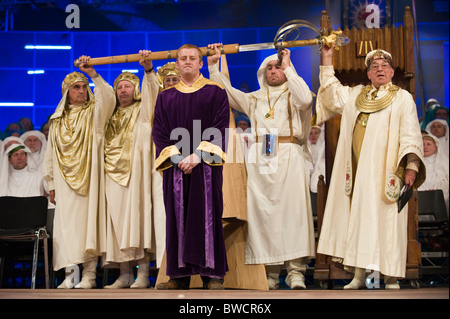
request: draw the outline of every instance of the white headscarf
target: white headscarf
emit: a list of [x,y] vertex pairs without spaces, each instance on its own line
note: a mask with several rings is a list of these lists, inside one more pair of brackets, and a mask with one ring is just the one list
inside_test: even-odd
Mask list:
[[31,130],[33,131],[28,131],[21,135],[21,139],[25,142],[28,137],[33,136],[38,137],[41,142],[41,146],[40,150],[36,152],[32,152],[28,158],[28,165],[30,169],[35,170],[42,171],[43,161],[44,163],[45,154],[47,146],[47,140],[45,136],[42,132],[35,130]]
[[[273,54],[273,55],[266,57],[260,66],[257,72],[257,77],[260,89],[250,94],[254,96],[259,99],[267,99],[267,90],[268,92],[270,87],[270,93],[275,90],[282,91],[288,87],[288,83],[286,82],[277,87],[272,87],[271,88],[266,79],[266,68],[269,62],[276,60],[278,60],[278,54]],[[303,148],[305,159],[312,161],[311,149],[308,142],[308,138],[310,130],[310,119],[311,115],[309,111],[298,111],[300,112],[302,132],[301,137],[302,142],[303,140]],[[292,62],[291,62],[290,66],[297,76],[298,75],[296,71]]]
[[449,127],[448,123],[444,120],[440,119],[434,119],[428,123],[426,127],[426,131],[431,135],[432,135],[431,130],[431,126],[434,122],[438,122],[444,125],[446,132],[444,136],[442,137],[438,137],[439,141],[439,149],[440,147],[442,153],[449,157]]
[[[3,166],[3,162],[5,151],[5,149],[4,149],[6,146],[10,141],[14,141],[20,144],[23,144],[23,140],[21,138],[14,136],[9,136],[3,140],[3,143],[0,148],[0,180],[2,175],[2,171],[1,169]],[[8,161],[6,157],[7,163]]]
[[445,155],[441,149],[441,144],[437,137],[431,134],[423,136],[423,138],[429,137],[433,139],[437,147],[437,151],[430,156],[424,158],[424,163],[426,167],[426,178],[424,182],[418,189],[420,191],[442,189],[443,191],[448,213],[449,203],[449,158]]
[[24,146],[23,142],[11,144],[5,151],[4,149],[4,151],[2,159],[2,164],[0,172],[0,196],[7,196],[8,184],[9,177],[12,170],[13,170],[12,166],[9,162],[8,158],[8,154],[16,148],[21,147],[29,155],[31,152],[28,147]]

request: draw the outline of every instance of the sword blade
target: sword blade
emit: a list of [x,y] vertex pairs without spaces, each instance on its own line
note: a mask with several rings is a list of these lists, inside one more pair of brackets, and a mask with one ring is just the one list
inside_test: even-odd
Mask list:
[[239,52],[245,52],[254,51],[271,49],[275,49],[274,43],[273,42],[269,42],[267,43],[250,44],[246,45],[239,45]]
[[279,42],[277,46],[277,48],[273,42],[253,44],[243,45],[239,45],[239,52],[245,52],[263,50],[271,49],[275,49],[295,47],[305,46],[316,45],[320,44],[319,39],[315,38],[316,39],[311,39],[291,41],[287,41]]

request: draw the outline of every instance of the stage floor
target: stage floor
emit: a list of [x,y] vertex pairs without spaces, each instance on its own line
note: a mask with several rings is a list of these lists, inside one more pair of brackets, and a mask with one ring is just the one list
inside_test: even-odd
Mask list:
[[195,299],[200,300],[214,299],[223,300],[230,299],[235,300],[262,299],[266,300],[289,299],[449,299],[449,288],[421,288],[417,289],[386,290],[382,289],[349,291],[339,290],[323,290],[323,289],[299,291],[300,290],[283,290],[269,291],[247,290],[238,290],[228,289],[220,291],[210,291],[199,289],[172,291],[164,291],[152,289],[92,289],[88,290],[76,289],[65,290],[59,289],[37,289],[33,290],[29,289],[0,289],[0,299],[105,299],[148,299],[191,300]]

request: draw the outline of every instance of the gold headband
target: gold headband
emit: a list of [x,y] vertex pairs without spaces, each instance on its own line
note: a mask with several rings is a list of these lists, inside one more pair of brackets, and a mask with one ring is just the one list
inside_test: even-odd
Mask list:
[[373,61],[377,59],[382,59],[384,60],[391,65],[392,69],[393,68],[392,57],[390,53],[381,49],[376,49],[378,50],[374,50],[368,53],[365,60],[366,67],[369,68]]

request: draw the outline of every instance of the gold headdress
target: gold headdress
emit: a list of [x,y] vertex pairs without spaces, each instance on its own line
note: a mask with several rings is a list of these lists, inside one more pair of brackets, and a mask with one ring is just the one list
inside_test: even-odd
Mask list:
[[159,68],[156,75],[160,85],[160,89],[164,89],[164,78],[171,75],[180,76],[180,73],[177,67],[175,62],[168,62],[163,66]]
[[135,88],[133,96],[134,101],[140,101],[141,99],[140,84],[140,80],[135,74],[128,72],[123,72],[118,76],[114,82],[114,89],[115,95],[117,92],[117,86],[120,81],[125,80],[126,80],[133,84]]
[[51,117],[52,120],[56,118],[61,117],[63,112],[65,108],[69,103],[67,97],[69,89],[71,86],[78,82],[83,82],[87,84],[88,94],[86,103],[94,102],[95,100],[94,94],[89,86],[89,82],[86,76],[79,72],[72,72],[67,75],[64,79],[61,86],[62,92],[62,98],[59,103],[54,113]]

